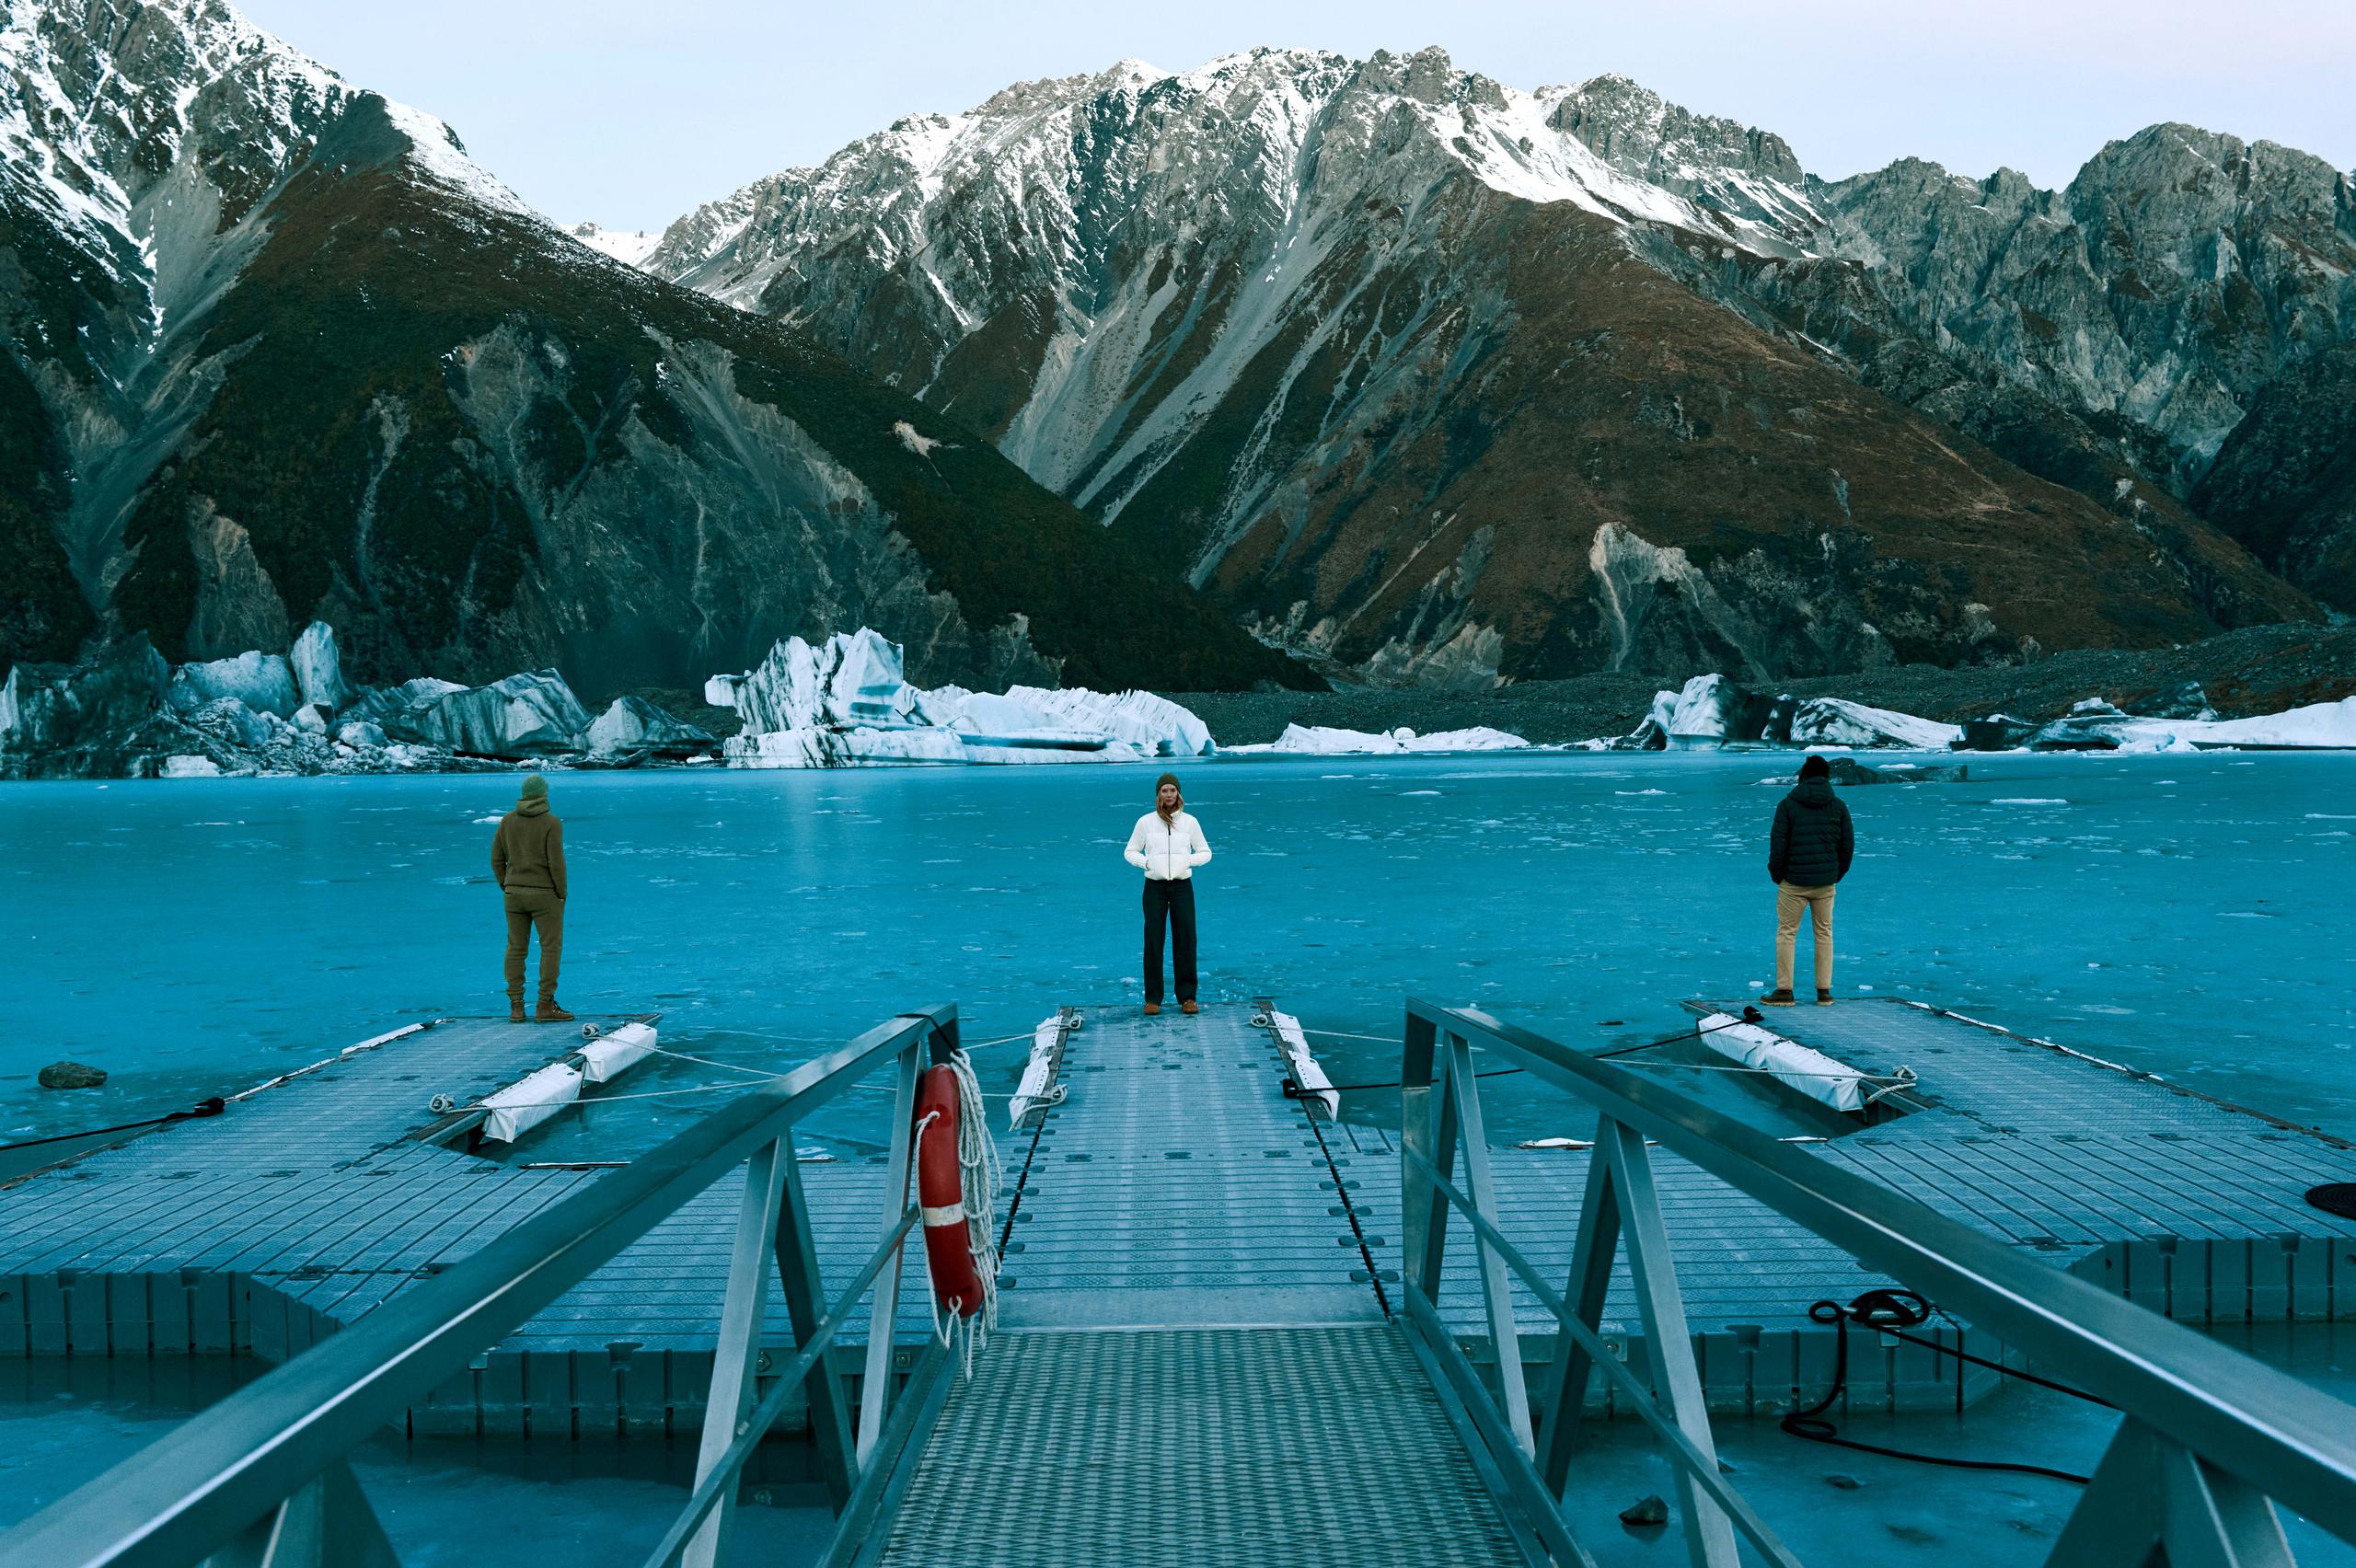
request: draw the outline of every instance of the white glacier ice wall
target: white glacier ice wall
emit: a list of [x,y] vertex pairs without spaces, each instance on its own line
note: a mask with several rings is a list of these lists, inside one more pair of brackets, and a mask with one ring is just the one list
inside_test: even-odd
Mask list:
[[757,668],[741,676],[715,675],[707,684],[707,697],[725,689],[744,721],[744,732],[727,742],[722,753],[732,767],[794,767],[922,763],[1026,763],[1138,760],[1154,756],[1207,755],[1215,748],[1207,727],[1189,710],[1149,693],[1104,694],[1018,686],[1004,694],[971,692],[953,686],[925,691],[906,682],[900,649],[868,628],[814,645],[797,637],[780,641]]

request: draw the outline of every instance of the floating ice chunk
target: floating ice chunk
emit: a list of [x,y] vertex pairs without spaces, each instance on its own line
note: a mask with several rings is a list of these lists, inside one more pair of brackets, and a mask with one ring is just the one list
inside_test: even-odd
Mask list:
[[1960,727],[1837,698],[1816,698],[1801,704],[1794,715],[1790,738],[1794,744],[1803,746],[1897,747],[1946,750],[1963,734]]
[[1402,728],[1380,733],[1329,727],[1290,724],[1269,750],[1289,755],[1325,755],[1438,753],[1524,748],[1530,744],[1524,738],[1488,727],[1477,727],[1418,736],[1412,729]]
[[284,656],[250,651],[229,658],[181,665],[174,675],[170,696],[173,707],[186,712],[225,698],[234,698],[256,712],[268,712],[282,718],[291,718],[302,702],[292,666]]
[[323,709],[323,717],[334,715],[351,700],[352,694],[341,675],[339,654],[331,627],[318,620],[309,624],[295,640],[288,659],[302,703]]
[[575,751],[592,721],[560,674],[551,668],[513,675],[486,686],[445,693],[387,716],[382,722],[387,735],[458,753],[518,759]]
[[712,746],[715,739],[709,733],[636,697],[619,697],[588,728],[584,738],[592,755],[612,756],[629,752],[646,752],[682,757]]
[[1083,688],[1052,690],[1017,685],[1007,694],[1072,728],[1102,731],[1149,755],[1184,756],[1211,755],[1217,748],[1207,724],[1190,709],[1149,692],[1133,690],[1104,695]]
[[738,705],[738,690],[746,676],[739,674],[716,674],[708,678],[705,684],[703,696],[706,705],[734,710]]

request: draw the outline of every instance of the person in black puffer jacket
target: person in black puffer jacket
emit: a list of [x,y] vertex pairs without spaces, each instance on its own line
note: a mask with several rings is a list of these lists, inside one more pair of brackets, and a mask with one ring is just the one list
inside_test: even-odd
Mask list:
[[1854,827],[1846,805],[1835,797],[1826,758],[1812,754],[1801,764],[1796,787],[1778,803],[1773,824],[1768,870],[1777,887],[1775,988],[1763,999],[1770,1005],[1791,1006],[1795,1001],[1793,985],[1796,939],[1804,908],[1812,916],[1814,969],[1818,1004],[1831,1003],[1832,920],[1835,887],[1850,868],[1854,854]]

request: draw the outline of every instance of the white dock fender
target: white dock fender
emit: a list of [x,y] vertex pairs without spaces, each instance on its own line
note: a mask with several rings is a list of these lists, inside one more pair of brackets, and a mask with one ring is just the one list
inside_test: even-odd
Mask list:
[[557,1062],[541,1068],[515,1083],[485,1097],[481,1103],[487,1113],[482,1134],[484,1139],[512,1142],[525,1132],[557,1115],[564,1106],[579,1100],[583,1073],[566,1062]]
[[655,1027],[643,1022],[633,1022],[586,1041],[579,1053],[583,1064],[583,1076],[590,1084],[603,1084],[613,1080],[651,1055],[656,1047],[658,1036]]
[[1034,1029],[1031,1054],[1016,1090],[1010,1101],[1010,1130],[1019,1126],[1026,1114],[1034,1108],[1059,1103],[1064,1096],[1060,1087],[1051,1090],[1063,1029],[1063,1015],[1059,1012],[1042,1020]]
[[1267,1016],[1293,1068],[1294,1077],[1305,1099],[1315,1099],[1323,1105],[1330,1120],[1339,1117],[1339,1093],[1310,1051],[1300,1021],[1294,1016],[1271,1009]]

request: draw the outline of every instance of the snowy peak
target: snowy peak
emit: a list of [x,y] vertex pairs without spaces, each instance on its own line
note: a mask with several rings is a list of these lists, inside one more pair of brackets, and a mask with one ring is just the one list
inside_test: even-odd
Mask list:
[[[1442,50],[1377,53],[1359,63],[1325,52],[1255,49],[1173,75],[1128,60],[1100,73],[1016,84],[964,113],[908,116],[813,167],[784,170],[681,217],[646,262],[651,271],[754,306],[773,281],[812,259],[854,246],[875,260],[918,255],[968,207],[1038,202],[1047,241],[1082,265],[1103,248],[1085,233],[1092,201],[1153,192],[1160,218],[1199,224],[1280,222],[1324,194],[1413,196],[1459,171],[1512,197],[1570,203],[1622,223],[1663,223],[1771,255],[1796,254],[1816,223],[1796,160],[1779,138],[1677,109],[1616,77],[1534,95],[1456,68]],[[1124,204],[1101,214],[1109,227],[1134,216]]]
[[565,232],[592,249],[631,267],[640,267],[662,239],[662,233],[647,231],[620,231],[606,229],[594,222],[583,221]]

